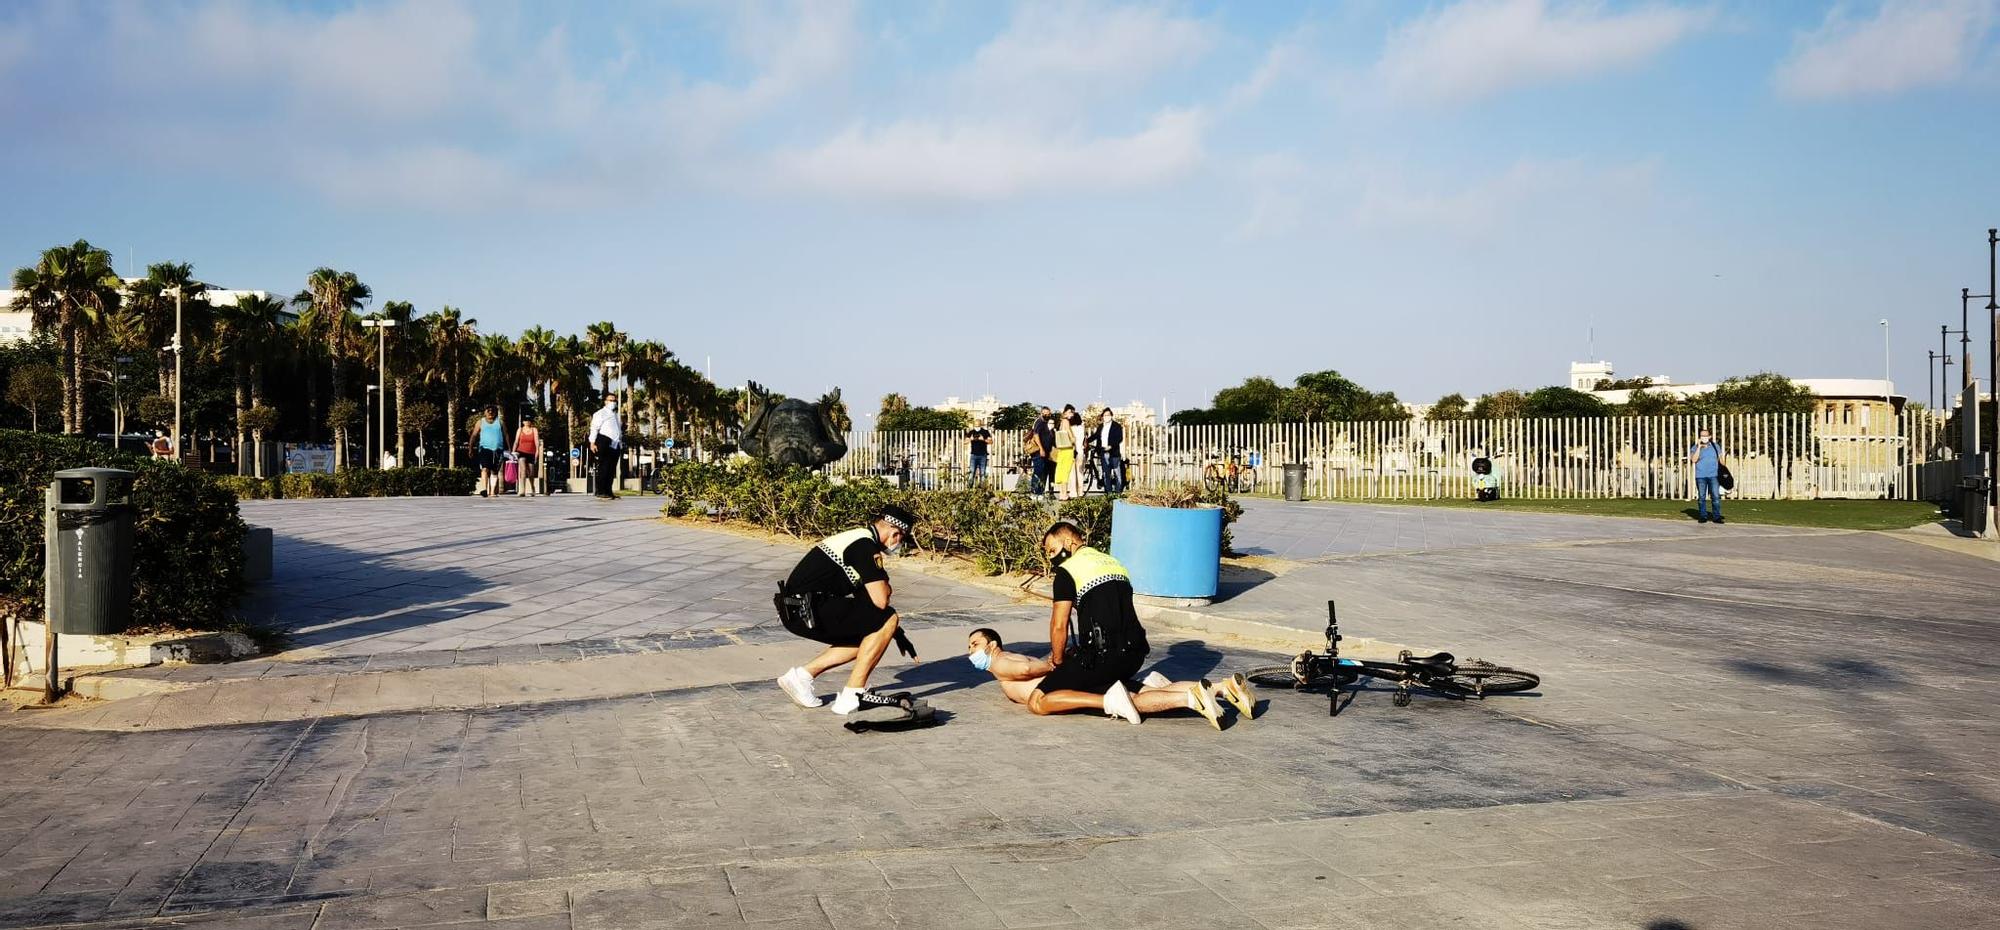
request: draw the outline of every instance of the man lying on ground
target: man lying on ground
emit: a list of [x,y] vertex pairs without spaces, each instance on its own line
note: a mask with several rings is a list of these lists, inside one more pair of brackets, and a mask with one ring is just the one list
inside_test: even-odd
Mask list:
[[[1213,686],[1205,681],[1171,681],[1155,670],[1147,674],[1139,691],[1131,693],[1123,682],[1114,683],[1092,708],[1086,701],[1065,709],[1096,709],[1137,725],[1144,715],[1186,708],[1197,712],[1219,730],[1221,713],[1218,697],[1232,702],[1245,718],[1254,715],[1254,695],[1245,677],[1235,674]],[[992,674],[999,682],[1004,696],[1040,715],[1055,712],[1045,699],[1039,700],[1044,679],[1056,666],[1047,660],[1004,651],[999,634],[988,627],[973,630],[968,636],[968,655],[975,667]]]

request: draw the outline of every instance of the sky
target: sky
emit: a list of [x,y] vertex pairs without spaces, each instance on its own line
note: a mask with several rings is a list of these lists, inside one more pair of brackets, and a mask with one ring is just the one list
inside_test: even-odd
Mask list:
[[601,318],[667,346],[726,386],[752,380],[796,396],[840,386],[858,413],[892,390],[923,404],[993,392],[1006,401],[1197,404],[1245,378],[1331,369],[1408,401],[1564,382],[1571,360],[1609,358],[1621,373],[1700,381],[1770,369],[1798,377],[1881,377],[1886,354],[1899,391],[1921,399],[1940,323],[1958,324],[1960,287],[1986,291],[1986,229],[2000,223],[2000,0],[1508,0],[1201,3],[672,0],[567,4],[480,0],[282,3],[5,0],[0,13],[0,264],[26,266],[46,247],[84,238],[115,253],[122,272],[174,259],[215,285],[295,293],[319,265],[354,271],[383,299],[460,307],[486,331],[575,330]]

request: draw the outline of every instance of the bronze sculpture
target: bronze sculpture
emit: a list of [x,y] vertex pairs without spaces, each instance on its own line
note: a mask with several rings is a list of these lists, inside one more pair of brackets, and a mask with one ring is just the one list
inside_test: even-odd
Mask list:
[[815,468],[838,460],[848,452],[843,431],[835,420],[841,394],[837,387],[815,403],[787,398],[773,403],[772,395],[756,382],[747,384],[751,417],[741,437],[740,446],[747,453],[776,464]]

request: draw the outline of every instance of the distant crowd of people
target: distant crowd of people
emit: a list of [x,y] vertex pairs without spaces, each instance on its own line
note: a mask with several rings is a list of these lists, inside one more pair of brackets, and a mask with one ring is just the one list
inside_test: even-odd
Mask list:
[[[1024,457],[1018,467],[1029,475],[1032,493],[1066,499],[1083,496],[1087,488],[1086,473],[1095,471],[1097,488],[1113,494],[1125,491],[1124,426],[1109,407],[1087,418],[1072,405],[1065,404],[1060,413],[1047,406],[1041,407],[1035,420],[1022,434]],[[987,480],[990,469],[992,431],[983,425],[966,432],[970,447],[970,472],[974,480]]]

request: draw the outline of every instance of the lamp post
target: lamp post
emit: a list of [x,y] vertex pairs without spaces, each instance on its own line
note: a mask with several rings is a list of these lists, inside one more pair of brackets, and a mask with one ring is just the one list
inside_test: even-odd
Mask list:
[[[387,434],[386,411],[386,375],[388,363],[386,352],[386,335],[389,329],[393,328],[398,324],[394,319],[384,318],[365,319],[360,322],[363,327],[376,329],[378,333],[378,385],[373,389],[380,394],[379,406],[377,412],[380,419],[380,434],[385,445]],[[374,467],[380,468],[382,464],[381,451],[375,449],[371,439],[370,450],[370,458],[374,463]]]
[[364,448],[370,450],[368,455],[363,456],[365,461],[372,455],[372,451],[375,447],[373,434],[374,422],[373,417],[375,406],[379,402],[380,388],[376,385],[367,385],[365,389],[364,430]]

